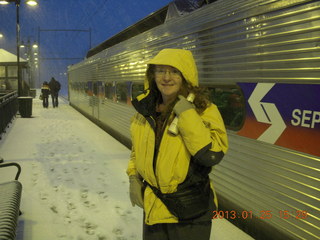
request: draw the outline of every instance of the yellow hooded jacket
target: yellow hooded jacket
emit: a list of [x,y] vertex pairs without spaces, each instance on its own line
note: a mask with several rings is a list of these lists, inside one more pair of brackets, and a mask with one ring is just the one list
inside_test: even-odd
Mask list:
[[[131,158],[128,165],[127,174],[130,175],[138,174],[150,184],[160,189],[162,193],[172,193],[177,191],[177,186],[185,180],[188,172],[191,159],[197,159],[197,163],[209,167],[218,163],[209,153],[212,152],[225,154],[228,147],[228,142],[224,124],[216,105],[212,104],[200,115],[192,108],[180,114],[178,123],[179,135],[175,136],[168,132],[168,125],[166,128],[161,139],[160,144],[155,151],[155,122],[151,113],[155,105],[152,93],[149,89],[149,83],[147,78],[145,81],[145,93],[137,97],[133,102],[138,112],[132,117],[131,127],[132,147]],[[147,64],[164,65],[168,65],[177,68],[183,75],[186,80],[194,86],[198,86],[198,77],[197,68],[191,52],[187,50],[177,49],[163,49]],[[144,194],[145,223],[149,225],[161,223],[175,223],[179,221],[175,216],[171,214],[161,200],[157,198],[150,187],[146,187]],[[156,157],[156,166],[154,166],[154,160]]]

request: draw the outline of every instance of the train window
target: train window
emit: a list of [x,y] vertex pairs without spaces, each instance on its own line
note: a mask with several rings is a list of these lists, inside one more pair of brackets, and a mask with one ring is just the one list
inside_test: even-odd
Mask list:
[[109,82],[105,84],[105,97],[108,99],[113,100],[114,98],[114,83],[111,83]]
[[117,83],[116,88],[116,90],[117,102],[128,103],[128,84],[130,84],[130,82],[123,82],[121,83]]
[[98,94],[98,83],[97,82],[93,82],[93,95],[97,96]]
[[133,83],[132,86],[131,99],[133,99],[137,97],[138,95],[142,94],[144,90],[144,86],[143,83]]
[[244,98],[241,91],[238,87],[234,86],[229,87],[227,86],[220,86],[218,87],[208,87],[210,94],[211,101],[216,104],[221,114],[225,124],[228,129],[235,130],[239,130],[242,126],[245,116],[245,105]]
[[103,82],[99,81],[95,82],[93,84],[93,94],[96,96],[100,97],[104,97],[105,90],[104,89]]
[[93,82],[92,81],[88,81],[87,83],[86,90],[88,96],[93,96]]
[[78,91],[80,91],[82,89],[82,85],[84,85],[80,82],[75,82],[74,85],[74,89]]
[[88,90],[87,83],[85,82],[81,82],[81,87],[80,85],[82,92],[83,90],[86,95]]

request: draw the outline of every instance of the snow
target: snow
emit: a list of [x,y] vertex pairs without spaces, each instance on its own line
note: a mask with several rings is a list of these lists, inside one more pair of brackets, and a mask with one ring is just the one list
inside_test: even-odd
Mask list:
[[[0,49],[0,63],[16,63],[17,61],[17,56],[1,48]],[[26,60],[20,57],[20,62],[26,62]]]
[[[142,210],[131,205],[128,192],[128,179],[125,172],[130,154],[130,150],[118,142],[104,131],[83,116],[71,107],[68,102],[60,98],[60,104],[58,108],[52,108],[50,104],[48,109],[42,108],[42,102],[36,98],[33,101],[32,118],[22,118],[18,115],[0,141],[0,154],[6,162],[18,162],[23,169],[19,180],[23,186],[21,205],[22,214],[19,218],[17,240],[59,240],[142,240]],[[253,239],[224,219],[213,220],[211,239],[225,240],[240,239]],[[1,171],[0,182],[14,178],[15,169],[11,168],[5,171]]]

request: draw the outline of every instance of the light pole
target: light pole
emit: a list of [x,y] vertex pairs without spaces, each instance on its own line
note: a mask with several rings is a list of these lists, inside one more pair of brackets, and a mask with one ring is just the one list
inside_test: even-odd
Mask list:
[[[22,39],[20,42],[20,55],[23,55],[26,59],[28,63],[27,65],[28,73],[28,81],[30,88],[35,88],[35,81],[36,75],[35,75],[38,62],[38,45],[35,41],[32,43],[31,44],[30,37],[29,35],[27,42],[24,43]],[[25,50],[21,52],[22,49],[24,49]]]
[[[19,14],[20,0],[0,0],[0,4],[7,4],[12,2],[15,3],[16,7],[16,42],[17,60],[17,70],[18,88],[18,96],[21,96],[22,94],[22,81],[21,77],[20,60],[20,37],[20,23]],[[33,0],[28,0],[25,2],[29,5],[33,6],[37,5],[37,1]]]

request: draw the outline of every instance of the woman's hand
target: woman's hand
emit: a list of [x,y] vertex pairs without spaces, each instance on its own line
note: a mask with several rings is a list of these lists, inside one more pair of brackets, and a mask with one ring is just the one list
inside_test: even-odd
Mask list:
[[130,177],[129,175],[130,188],[129,190],[130,194],[130,198],[132,205],[133,206],[137,205],[138,206],[142,208],[143,208],[143,193],[144,185],[140,178],[139,177],[135,175],[131,175]]
[[179,99],[177,103],[175,105],[173,109],[173,110],[178,117],[182,112],[183,112],[190,109],[194,109],[194,105],[184,97],[181,95],[178,96]]

